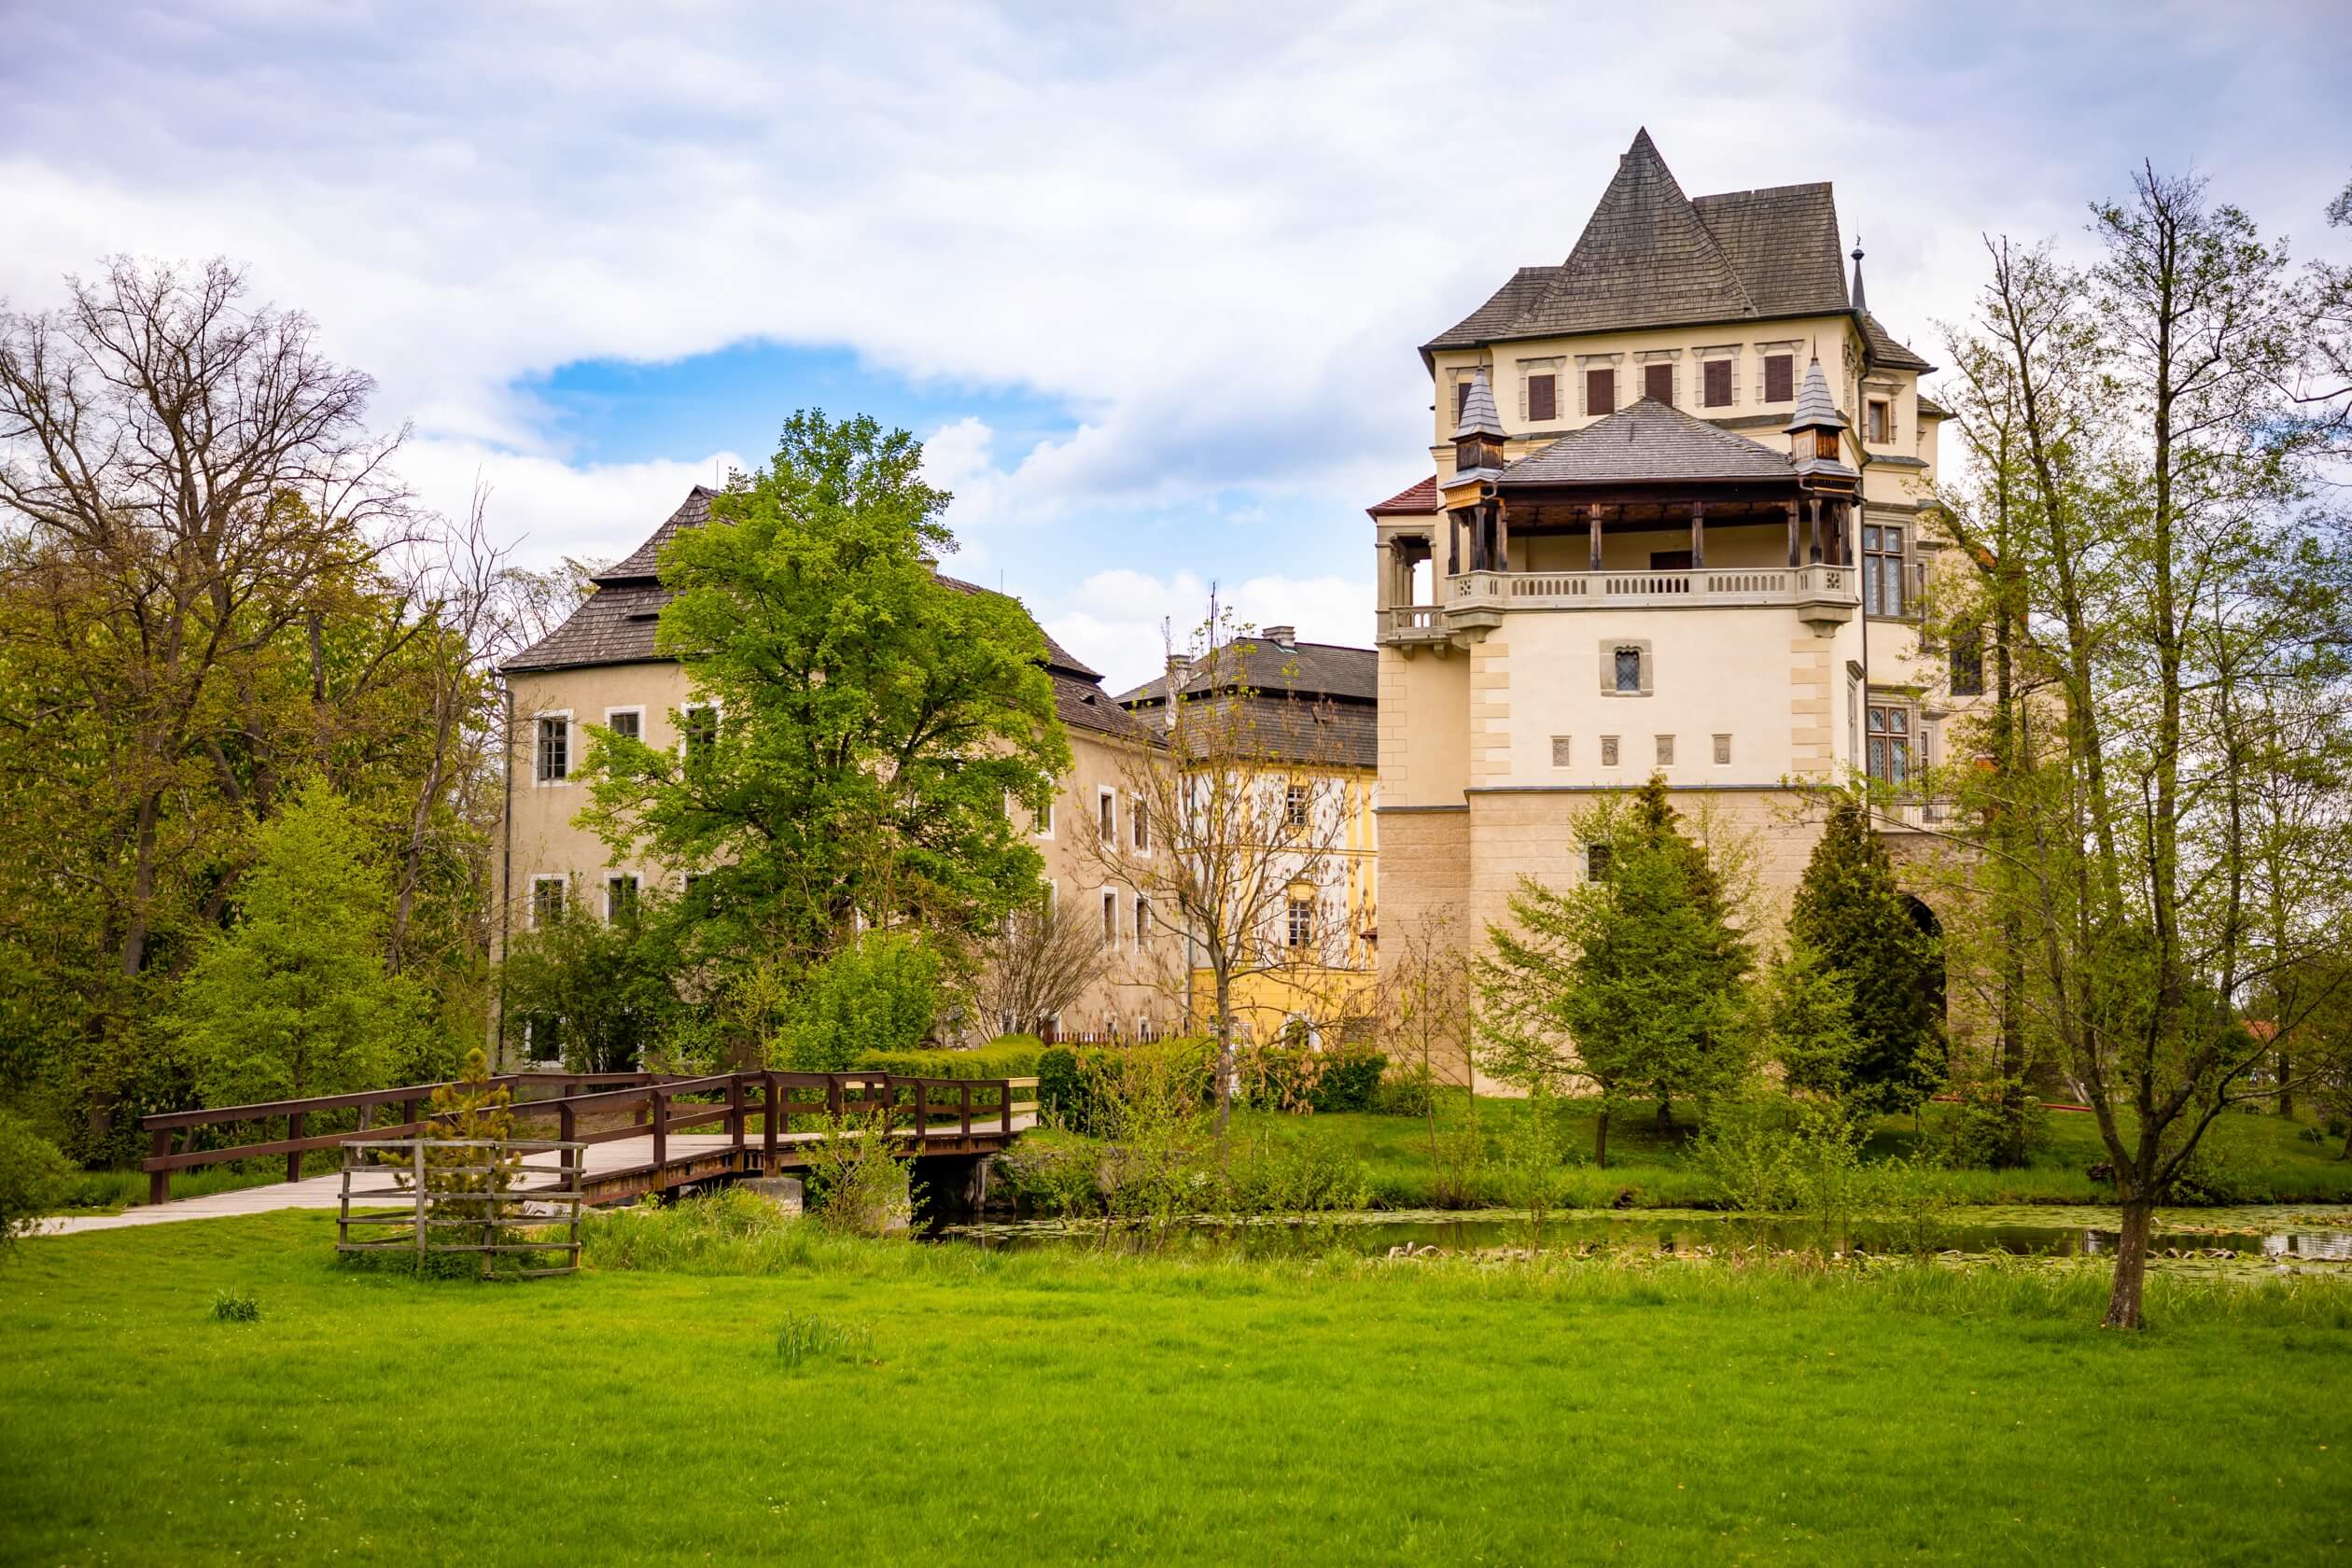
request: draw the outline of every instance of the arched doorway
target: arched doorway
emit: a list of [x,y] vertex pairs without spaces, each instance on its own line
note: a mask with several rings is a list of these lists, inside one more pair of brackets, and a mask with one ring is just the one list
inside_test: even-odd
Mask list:
[[1906,893],[1902,895],[1907,913],[1915,928],[1935,944],[1933,960],[1927,972],[1925,987],[1931,1000],[1934,1012],[1939,1019],[1945,1017],[1947,1001],[1945,960],[1941,944],[1943,932],[1939,919],[1929,906],[1916,896]]

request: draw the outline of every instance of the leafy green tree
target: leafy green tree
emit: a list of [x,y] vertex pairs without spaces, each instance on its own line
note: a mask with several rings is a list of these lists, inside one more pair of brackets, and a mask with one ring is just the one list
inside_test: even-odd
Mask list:
[[[679,993],[675,929],[659,896],[649,892],[618,903],[606,921],[575,914],[514,934],[500,976],[502,1007],[509,1018],[530,1021],[533,1054],[586,1072],[630,1071],[690,1011]],[[563,906],[577,911],[585,906],[575,889]]]
[[1826,965],[1813,947],[1798,941],[1773,969],[1761,1004],[1764,1039],[1772,1059],[1780,1063],[1787,1087],[1843,1099],[1855,1089],[1855,1069],[1866,1049],[1854,1026],[1854,994],[1848,980]]
[[774,1053],[778,1065],[803,1071],[844,1071],[870,1053],[910,1050],[919,1047],[929,1035],[940,1007],[943,964],[935,950],[911,934],[871,931],[852,945],[841,949],[810,975],[791,1004]]
[[662,575],[676,595],[662,612],[656,646],[681,662],[696,695],[723,720],[680,722],[690,738],[681,756],[604,733],[591,738],[587,822],[613,847],[697,874],[683,908],[703,956],[738,964],[763,954],[804,970],[821,961],[858,929],[919,920],[933,936],[972,939],[1034,893],[1043,863],[1018,823],[1043,807],[1070,760],[1037,628],[1015,600],[942,581],[930,561],[954,545],[939,517],[949,497],[919,479],[920,444],[861,415],[837,424],[807,411],[787,421],[773,462],[714,501],[708,525],[679,533],[663,553]]
[[1849,795],[1832,801],[1823,836],[1815,846],[1793,903],[1789,927],[1791,941],[1849,992],[1851,1031],[1858,1045],[1841,1085],[1818,1086],[1880,1111],[1905,1112],[1923,1100],[1941,1079],[1944,1054],[1939,944],[1913,920],[1885,847],[1872,830],[1863,803]]
[[413,1031],[418,1015],[411,987],[385,973],[382,928],[388,901],[384,877],[361,854],[356,814],[347,803],[315,778],[302,785],[287,807],[259,831],[257,861],[243,882],[233,926],[203,946],[180,988],[170,1029],[191,1062],[200,1090],[214,1104],[229,1104],[353,1091],[402,1082],[404,1037]]
[[1751,963],[1746,944],[1730,924],[1722,879],[1702,847],[1683,835],[1661,778],[1654,777],[1631,802],[1606,802],[1584,815],[1576,829],[1597,875],[1564,891],[1525,877],[1510,900],[1512,925],[1489,927],[1489,952],[1479,958],[1481,1064],[1490,1074],[1536,1095],[1580,1075],[1601,1090],[1602,1107],[1596,1121],[1596,1164],[1605,1166],[1610,1120],[1630,1096],[1645,1091],[1657,1099],[1663,1120],[1675,1095],[1708,1095],[1737,1081],[1746,1070],[1745,979]]

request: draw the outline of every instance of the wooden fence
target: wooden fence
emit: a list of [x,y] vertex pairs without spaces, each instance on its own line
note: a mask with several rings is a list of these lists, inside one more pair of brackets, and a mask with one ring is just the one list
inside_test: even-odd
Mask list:
[[[563,1266],[511,1270],[505,1278],[527,1278],[577,1271],[580,1261],[584,1144],[556,1141],[469,1140],[429,1138],[349,1140],[343,1144],[337,1251],[345,1253],[409,1253],[421,1268],[429,1254],[478,1254],[482,1279],[493,1279],[498,1255],[564,1253]],[[511,1240],[517,1231],[557,1226],[567,1226],[566,1241]],[[354,1226],[366,1230],[406,1226],[407,1236],[353,1242]],[[445,1151],[481,1151],[475,1161],[453,1164],[433,1156]],[[399,1206],[399,1212],[354,1214],[355,1202],[362,1209]],[[448,1187],[452,1179],[480,1178],[479,1188]],[[556,1163],[533,1167],[530,1157],[553,1154]],[[551,1177],[551,1185],[524,1185],[532,1175]],[[355,1187],[355,1179],[382,1179],[379,1184]]]

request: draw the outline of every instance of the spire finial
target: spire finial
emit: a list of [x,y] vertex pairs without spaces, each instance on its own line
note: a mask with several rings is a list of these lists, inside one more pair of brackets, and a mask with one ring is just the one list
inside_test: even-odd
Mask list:
[[1865,253],[1857,231],[1851,258],[1854,263],[1851,295],[1852,306],[1855,311],[1866,311],[1867,307],[1861,265]]

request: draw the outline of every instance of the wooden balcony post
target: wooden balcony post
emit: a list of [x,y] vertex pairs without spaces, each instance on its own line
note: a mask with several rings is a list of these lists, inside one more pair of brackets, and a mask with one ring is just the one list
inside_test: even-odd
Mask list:
[[1808,496],[1811,532],[1810,559],[1813,564],[1820,564],[1824,561],[1821,508],[1821,499],[1818,493]]
[[1695,500],[1692,504],[1690,526],[1690,546],[1693,570],[1703,569],[1705,566],[1704,553],[1704,523],[1705,506],[1703,500]]
[[1492,503],[1496,541],[1496,570],[1506,573],[1510,570],[1508,548],[1509,539],[1507,514],[1502,502],[1498,500]]
[[1797,500],[1791,499],[1785,503],[1787,528],[1787,564],[1792,568],[1799,568],[1804,564],[1802,560],[1799,531],[1799,508]]
[[1596,502],[1589,506],[1589,570],[1596,573],[1603,569],[1603,535],[1602,506]]

